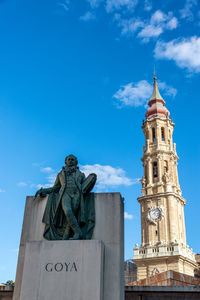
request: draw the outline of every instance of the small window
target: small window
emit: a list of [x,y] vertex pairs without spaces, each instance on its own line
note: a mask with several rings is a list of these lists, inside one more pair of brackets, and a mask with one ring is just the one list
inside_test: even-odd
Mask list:
[[162,141],[165,141],[165,132],[163,126],[161,129],[161,137]]
[[156,229],[155,233],[157,237],[158,234],[158,231]]
[[156,140],[156,135],[155,128],[152,128],[152,139],[154,143]]
[[157,162],[153,162],[153,177],[156,178],[158,177],[158,171]]

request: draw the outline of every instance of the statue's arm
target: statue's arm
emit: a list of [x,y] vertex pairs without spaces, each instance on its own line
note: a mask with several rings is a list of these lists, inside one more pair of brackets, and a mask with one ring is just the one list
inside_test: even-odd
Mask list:
[[39,196],[41,197],[45,197],[46,195],[51,193],[54,192],[56,193],[57,192],[60,190],[61,184],[59,178],[59,177],[57,174],[56,180],[53,187],[47,188],[42,188],[36,192],[35,197]]

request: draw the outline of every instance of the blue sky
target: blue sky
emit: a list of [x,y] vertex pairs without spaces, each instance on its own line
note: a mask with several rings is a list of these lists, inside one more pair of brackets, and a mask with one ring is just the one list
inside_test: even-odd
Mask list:
[[143,173],[141,158],[144,139],[141,127],[146,109],[146,104],[151,96],[154,66],[155,64],[160,92],[163,97],[175,123],[174,140],[180,158],[178,168],[181,188],[186,199],[185,215],[188,245],[196,252],[200,252],[200,243],[196,229],[200,227],[199,184],[199,120],[200,26],[200,0],[161,1],[141,0],[73,0],[69,1],[55,0],[32,1],[18,0],[0,0],[0,134],[1,138],[0,175],[0,201],[1,205],[0,220],[1,235],[0,260],[0,283],[15,278],[17,258],[26,195],[33,195],[40,185],[52,184],[55,176],[62,166],[66,155],[72,153],[78,156],[79,163],[84,171],[96,170],[99,180],[95,191],[104,192],[120,192],[125,198],[125,259],[132,258],[135,243],[140,243],[140,211],[137,199],[141,194],[139,180]]

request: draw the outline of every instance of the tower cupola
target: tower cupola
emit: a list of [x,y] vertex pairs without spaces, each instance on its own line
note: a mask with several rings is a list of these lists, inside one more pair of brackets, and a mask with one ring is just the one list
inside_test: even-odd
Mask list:
[[146,118],[148,119],[155,116],[162,116],[169,117],[170,113],[165,106],[164,107],[165,102],[161,96],[159,91],[158,88],[157,82],[156,80],[156,76],[154,76],[154,86],[153,93],[151,97],[151,98],[148,103],[149,107],[145,115]]

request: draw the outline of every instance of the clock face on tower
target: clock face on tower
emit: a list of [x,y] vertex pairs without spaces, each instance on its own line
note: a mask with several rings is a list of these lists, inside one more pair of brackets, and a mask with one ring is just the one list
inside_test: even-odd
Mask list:
[[163,206],[155,207],[156,206],[149,208],[147,214],[147,221],[154,225],[164,217],[164,210],[165,210]]
[[151,209],[149,213],[152,220],[155,220],[159,218],[161,214],[160,210],[158,209],[160,208],[155,208]]

